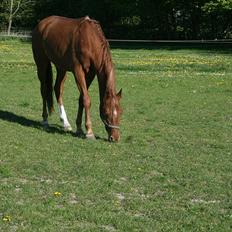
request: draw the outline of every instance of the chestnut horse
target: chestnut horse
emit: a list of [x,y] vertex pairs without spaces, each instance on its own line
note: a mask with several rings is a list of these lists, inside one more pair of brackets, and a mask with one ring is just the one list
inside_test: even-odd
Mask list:
[[62,99],[63,89],[67,71],[71,71],[74,75],[77,86],[80,92],[79,105],[76,122],[78,136],[84,135],[82,128],[82,121],[83,107],[85,110],[85,116],[86,138],[94,139],[95,137],[92,129],[92,125],[90,117],[90,109],[91,101],[88,93],[88,89],[94,78],[97,74],[100,96],[100,116],[105,126],[108,136],[108,141],[118,141],[120,137],[119,132],[119,126],[120,116],[122,111],[119,103],[122,91],[116,92],[114,68],[108,42],[106,40],[103,32],[98,22],[89,18],[88,16],[78,19],[73,19],[56,16],[52,16],[42,20],[33,31],[32,38],[32,48],[35,62],[37,66],[37,71],[41,86],[41,92],[43,103],[43,111],[42,116],[44,125],[48,124],[48,114],[54,110],[53,105],[53,94],[52,71],[51,62],[55,65],[57,72],[56,82],[54,86],[55,94],[58,104],[60,118],[63,122],[64,129],[68,131],[72,130],[65,111]]

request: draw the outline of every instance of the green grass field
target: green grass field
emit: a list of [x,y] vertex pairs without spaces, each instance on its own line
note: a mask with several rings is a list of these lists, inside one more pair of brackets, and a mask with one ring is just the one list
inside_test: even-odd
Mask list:
[[[95,141],[79,139],[72,134],[63,132],[60,124],[57,109],[50,119],[50,127],[44,130],[40,125],[42,107],[38,81],[32,56],[30,43],[13,40],[0,42],[0,232],[19,231],[31,232],[84,231],[198,231],[217,231],[228,232],[232,230],[232,50],[228,50],[167,47],[148,49],[111,49],[116,69],[118,89],[123,88],[122,106],[124,111],[121,123],[121,141],[116,144],[106,142],[107,135],[99,117],[98,106],[98,89],[96,79],[90,89],[92,104],[91,113],[94,132],[100,138]],[[74,129],[77,109],[78,91],[71,73],[65,84],[64,102],[69,119]]]

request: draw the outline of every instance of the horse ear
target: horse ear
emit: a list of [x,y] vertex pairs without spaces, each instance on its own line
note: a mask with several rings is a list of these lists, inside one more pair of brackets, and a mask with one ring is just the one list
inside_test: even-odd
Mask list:
[[122,87],[119,92],[117,94],[118,100],[120,100],[122,96]]

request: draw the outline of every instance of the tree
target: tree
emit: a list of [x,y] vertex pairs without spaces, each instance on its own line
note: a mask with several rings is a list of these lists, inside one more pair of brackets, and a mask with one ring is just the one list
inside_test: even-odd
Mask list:
[[2,5],[2,7],[4,11],[4,15],[7,20],[7,25],[8,23],[7,30],[7,34],[10,35],[11,33],[11,31],[13,20],[16,16],[21,11],[29,5],[31,5],[35,2],[31,0],[3,0]]
[[232,0],[209,0],[211,1],[207,1],[202,7],[202,11],[205,13],[204,24],[205,28],[210,28],[210,31],[207,31],[207,29],[203,30],[210,36],[216,38],[226,38],[231,39],[232,37],[232,28],[231,24],[232,18]]
[[49,0],[0,0],[0,27],[8,25],[8,34],[10,34],[11,26],[31,29],[42,19],[50,15],[57,15],[78,18],[87,15],[100,22],[105,33],[108,38],[141,39],[213,39],[232,38],[232,0],[139,0]]
[[14,7],[14,0],[10,0],[9,3],[9,14],[8,27],[7,34],[10,35],[12,24],[13,18],[18,11],[20,7],[21,1],[19,0],[17,3],[16,7]]

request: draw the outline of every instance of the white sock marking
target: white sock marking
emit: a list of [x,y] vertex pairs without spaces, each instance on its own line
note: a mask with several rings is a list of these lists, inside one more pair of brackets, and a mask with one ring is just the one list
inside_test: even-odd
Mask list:
[[63,124],[65,128],[70,126],[70,122],[69,124],[66,113],[63,105],[59,106],[61,105],[58,105],[60,116],[61,120],[62,118]]

